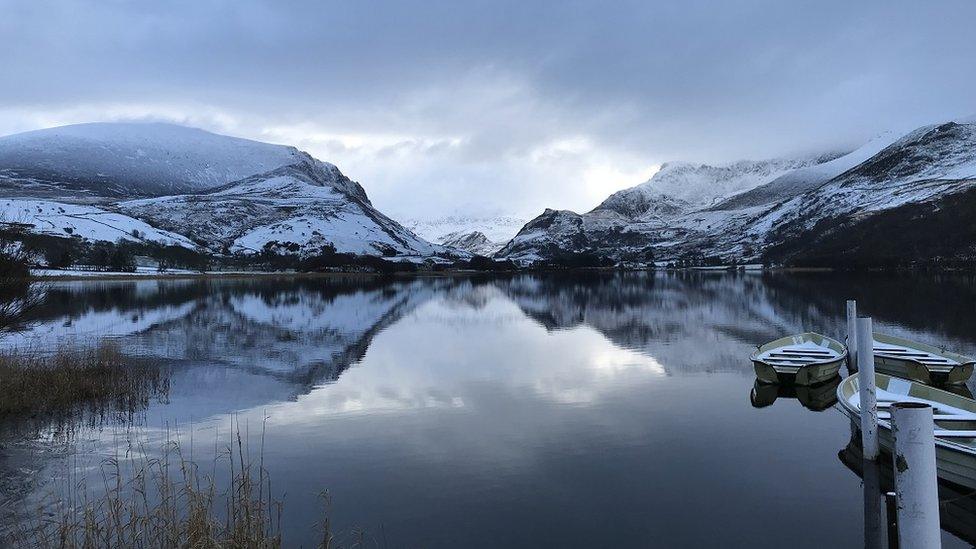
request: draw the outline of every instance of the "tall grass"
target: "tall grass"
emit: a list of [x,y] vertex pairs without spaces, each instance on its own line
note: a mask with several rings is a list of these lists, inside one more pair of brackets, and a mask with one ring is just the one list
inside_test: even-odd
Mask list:
[[[277,549],[283,547],[283,501],[275,495],[270,474],[264,465],[264,428],[261,433],[260,446],[253,457],[246,432],[243,436],[239,424],[222,443],[218,434],[211,457],[201,462],[194,460],[192,439],[186,448],[180,441],[180,434],[168,432],[158,448],[153,448],[146,442],[116,448],[116,455],[103,460],[95,470],[68,474],[62,485],[44,497],[25,505],[0,528],[0,547],[26,547],[44,549],[134,548],[139,549]],[[385,548],[386,544],[359,527],[336,533],[331,518],[332,501],[329,493],[323,490],[320,520],[313,524],[292,524],[291,528],[307,528],[302,537],[314,539],[318,549],[346,549]]]
[[[263,449],[256,463],[250,459],[250,452],[238,429],[233,441],[218,449],[211,472],[202,472],[193,460],[185,457],[180,443],[169,437],[156,458],[146,447],[129,448],[116,457],[106,459],[97,471],[75,485],[64,486],[56,497],[37,503],[38,507],[0,540],[14,546],[68,549],[111,547],[154,548],[249,548],[260,549],[281,547],[281,502],[273,498],[270,479],[263,465]],[[229,473],[229,482],[220,490],[217,483],[218,473]],[[97,486],[88,486],[90,479],[102,482]]]
[[[5,525],[0,525],[0,547],[34,547],[44,549],[147,548],[226,548],[271,549],[282,547],[282,501],[274,496],[271,478],[264,464],[264,427],[260,437],[260,446],[253,457],[248,434],[232,424],[230,439],[217,437],[205,453],[209,460],[194,460],[192,432],[186,448],[178,430],[165,433],[158,447],[146,441],[117,444],[113,457],[102,460],[96,468],[79,470],[77,464],[47,493],[23,499],[13,512],[4,514]],[[0,355],[0,427],[31,417],[35,426],[91,424],[94,418],[118,417],[125,424],[153,398],[168,395],[169,373],[149,363],[132,363],[110,342],[79,352],[59,351],[49,356]],[[315,529],[316,546],[327,549],[379,547],[379,543],[357,528],[337,537],[330,520],[331,498],[323,492],[324,509],[320,523],[304,526]]]
[[130,359],[121,353],[117,344],[106,341],[94,347],[78,350],[63,348],[49,355],[8,352],[0,354],[0,420],[31,418],[47,421],[63,418],[77,419],[81,416],[101,417],[111,413],[129,416],[146,407],[152,398],[165,398],[169,389],[168,371],[155,364]]

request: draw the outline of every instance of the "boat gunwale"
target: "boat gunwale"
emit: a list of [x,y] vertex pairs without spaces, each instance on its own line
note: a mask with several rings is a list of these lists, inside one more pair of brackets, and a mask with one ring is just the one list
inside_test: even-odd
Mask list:
[[[860,425],[860,407],[854,408],[849,399],[856,393],[855,385],[858,381],[858,374],[856,373],[843,379],[837,387],[838,403],[845,414],[853,421]],[[949,450],[956,450],[971,456],[976,456],[976,441],[972,444],[961,444],[948,439],[941,438],[936,434],[935,439],[936,446],[941,446]],[[885,387],[891,379],[901,380],[913,385],[921,385],[938,393],[943,393],[954,398],[966,398],[950,392],[915,381],[875,372],[875,377],[886,380]],[[890,419],[882,419],[878,418],[878,426],[888,431],[892,431]],[[849,389],[850,395],[846,395]],[[909,397],[912,395],[903,395]],[[972,401],[976,404],[976,400]]]
[[[844,361],[848,355],[848,349],[844,344],[827,336],[814,332],[802,332],[802,333],[785,336],[758,346],[749,357],[753,363],[761,363],[774,368],[778,366],[792,368],[801,368],[812,366],[830,365],[836,362]],[[775,349],[797,344],[797,338],[801,338],[803,343],[810,342],[838,353],[837,356],[818,358],[808,357],[812,360],[804,364],[786,365],[773,364],[760,356]],[[826,341],[826,346],[820,344]],[[819,337],[819,342],[814,339]]]
[[[890,345],[896,345],[910,349],[915,349],[956,362],[958,364],[950,365],[952,368],[959,367],[963,367],[971,364],[976,365],[976,358],[971,357],[950,351],[946,349],[920,342],[886,334],[875,332],[872,334],[874,342]],[[890,354],[874,349],[874,354],[883,356],[885,358],[909,362],[913,362],[927,368],[933,366],[909,356],[899,356],[895,354]]]

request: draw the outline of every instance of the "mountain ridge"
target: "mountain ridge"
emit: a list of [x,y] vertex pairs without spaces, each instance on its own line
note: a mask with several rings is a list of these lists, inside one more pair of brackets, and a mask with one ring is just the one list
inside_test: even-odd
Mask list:
[[[549,261],[576,263],[581,255],[602,265],[703,264],[754,262],[802,264],[861,261],[893,262],[976,256],[976,231],[955,230],[947,238],[934,238],[925,227],[951,227],[959,221],[945,217],[976,215],[976,124],[954,121],[923,126],[902,135],[886,132],[845,154],[829,153],[792,159],[746,160],[718,166],[684,162],[667,163],[648,181],[612,194],[587,213],[549,209],[525,223],[513,216],[455,217],[399,223],[373,207],[363,186],[347,177],[336,167],[295,148],[230,137],[176,125],[153,123],[83,124],[0,137],[0,221],[43,236],[94,242],[131,242],[175,246],[220,257],[311,256],[327,253],[447,263],[486,254],[524,266]],[[890,229],[878,232],[871,224]]]
[[[807,241],[836,249],[841,229],[868,234],[867,223],[882,211],[886,217],[900,207],[898,216],[915,215],[930,221],[950,210],[952,197],[972,188],[976,174],[976,124],[949,122],[921,127],[904,135],[884,134],[845,155],[793,169],[707,207],[689,208],[680,196],[630,196],[618,192],[607,199],[633,198],[635,203],[612,208],[599,207],[585,214],[548,209],[530,222],[495,256],[525,264],[559,260],[586,253],[616,263],[647,262],[717,263],[768,262],[804,264]],[[948,250],[942,246],[921,246],[925,224],[889,237],[913,251],[900,258],[876,256],[870,248],[860,247],[862,256],[886,263],[935,260]],[[972,246],[959,239],[952,240],[964,244],[959,254],[966,255]],[[820,264],[830,263],[822,253],[817,259]],[[858,243],[852,240],[848,247],[858,249]]]
[[[451,253],[444,247],[427,242],[374,208],[361,184],[349,179],[333,164],[319,160],[296,148],[225,136],[193,128],[161,123],[92,123],[40,130],[0,138],[0,191],[5,197],[0,213],[49,236],[76,237],[94,241],[108,240],[151,241],[206,251],[210,253],[251,255],[266,252],[309,255],[328,248],[340,253],[386,257],[433,257]],[[94,220],[111,219],[111,225],[104,229]],[[89,208],[79,213],[72,209],[79,201]],[[79,225],[71,216],[83,215],[88,221]],[[45,198],[41,208],[29,201]]]

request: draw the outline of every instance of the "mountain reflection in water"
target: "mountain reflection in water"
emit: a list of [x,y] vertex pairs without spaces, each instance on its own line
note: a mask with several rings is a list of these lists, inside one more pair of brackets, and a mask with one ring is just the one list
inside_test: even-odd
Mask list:
[[[381,529],[393,545],[436,547],[706,545],[721,531],[723,545],[845,546],[860,543],[861,492],[856,478],[836,460],[849,435],[845,418],[831,410],[831,391],[794,396],[818,415],[801,406],[767,405],[790,394],[755,387],[749,353],[759,343],[809,329],[840,337],[845,329],[844,300],[857,297],[861,312],[872,315],[880,332],[943,344],[968,355],[976,352],[976,321],[972,314],[976,285],[971,277],[815,274],[595,273],[393,278],[353,276],[71,282],[53,285],[30,330],[8,337],[7,344],[43,350],[113,338],[125,353],[163,360],[172,367],[169,402],[151,404],[139,429],[93,431],[74,457],[94,466],[129,436],[158,441],[176,424],[204,440],[226,435],[230,422],[267,428],[265,464],[285,500],[286,543],[312,545],[320,490],[331,490],[337,528]],[[801,538],[791,526],[798,504],[824,528]],[[199,444],[196,457],[206,463],[211,452]]]

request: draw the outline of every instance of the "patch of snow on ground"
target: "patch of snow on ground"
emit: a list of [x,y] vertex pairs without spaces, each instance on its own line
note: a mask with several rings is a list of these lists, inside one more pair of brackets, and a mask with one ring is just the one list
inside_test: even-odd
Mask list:
[[266,243],[274,241],[296,243],[304,248],[321,244],[332,243],[335,247],[337,252],[375,255],[377,251],[371,243],[380,243],[395,247],[401,246],[386,233],[380,230],[365,216],[341,212],[327,219],[307,216],[294,217],[282,222],[254,228],[235,240],[232,246],[232,251],[260,251]]
[[150,241],[168,245],[176,245],[194,249],[197,245],[182,235],[158,229],[140,220],[121,214],[104,210],[93,206],[69,204],[43,200],[19,199],[0,199],[0,220],[33,225],[33,232],[60,237],[80,237],[88,240],[114,242],[120,239],[135,242]]

